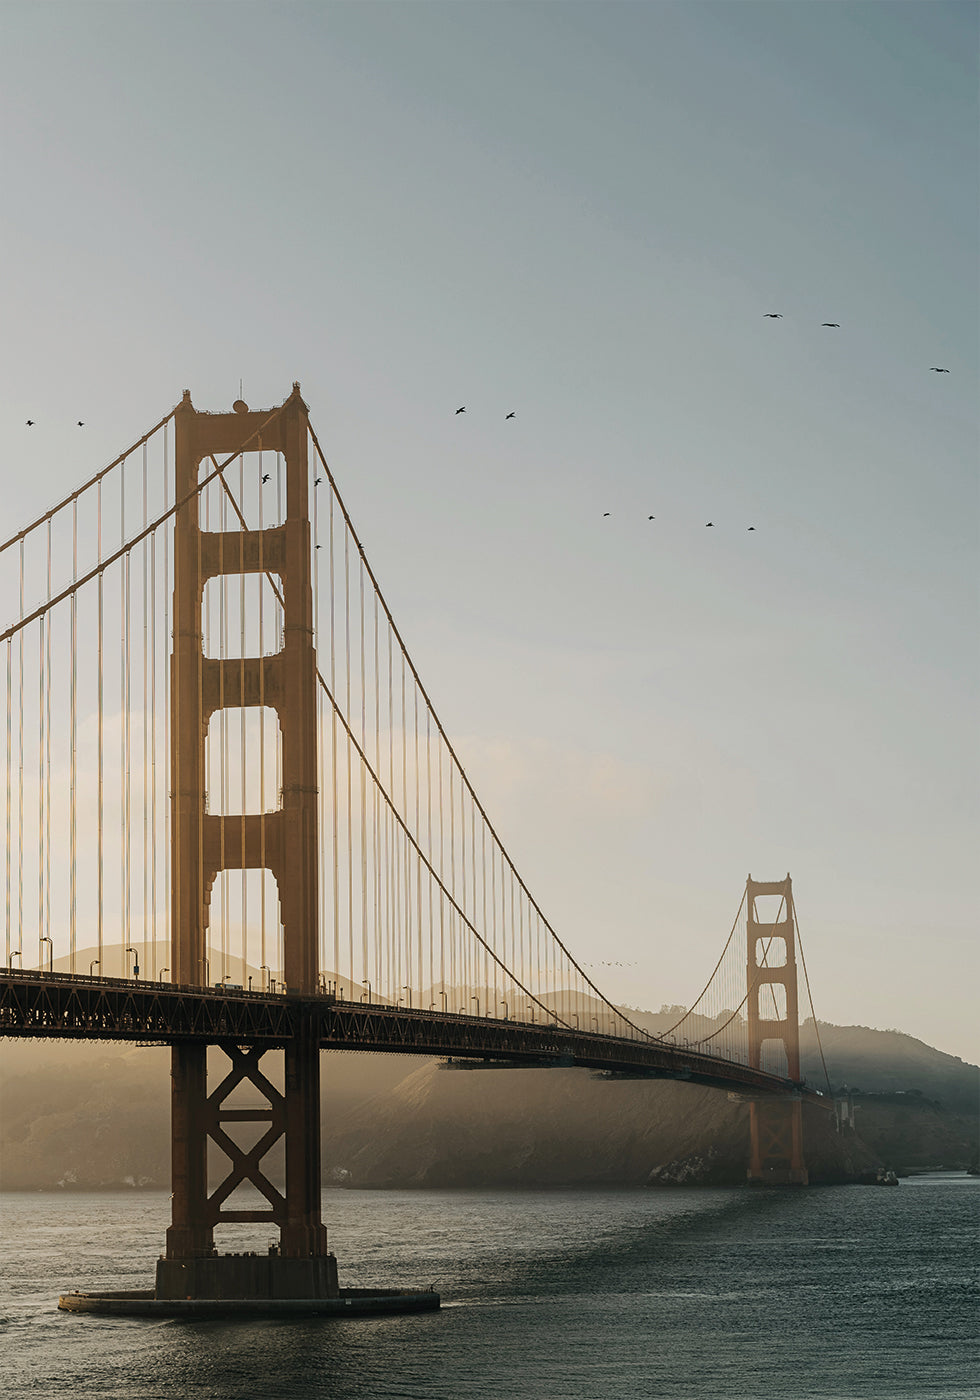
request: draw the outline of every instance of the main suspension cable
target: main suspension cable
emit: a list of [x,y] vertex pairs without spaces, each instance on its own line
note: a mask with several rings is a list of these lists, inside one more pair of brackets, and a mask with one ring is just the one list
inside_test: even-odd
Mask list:
[[125,462],[128,456],[148,442],[150,438],[173,418],[176,411],[176,406],[151,429],[111,462],[58,503],[31,523],[0,544],[0,555],[13,545],[27,538],[33,531],[50,520],[66,507],[74,503],[91,488],[99,483],[115,468]]
[[395,638],[400,646],[412,675],[431,714],[436,727],[475,805],[528,901],[569,962],[580,974],[587,985],[611,1012],[645,1039],[659,1039],[636,1024],[608,999],[579,964],[549,922],[521,876],[482,804],[441,722],[402,637],[352,521],[313,427],[309,424],[310,436],[338,504],[351,537],[363,560],[368,575],[375,589]]

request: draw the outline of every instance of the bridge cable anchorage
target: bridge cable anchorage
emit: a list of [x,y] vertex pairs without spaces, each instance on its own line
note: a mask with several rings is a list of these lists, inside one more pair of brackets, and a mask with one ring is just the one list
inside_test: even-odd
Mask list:
[[[512,975],[511,971],[478,931],[421,848],[374,768],[337,701],[330,690],[322,673],[317,666],[317,681],[327,696],[339,721],[347,736],[348,740],[390,811],[392,816],[426,869],[435,880],[452,907],[464,924],[475,937],[497,966],[511,977],[517,987],[527,996],[549,1017],[555,1017],[569,1029],[574,1029]],[[245,518],[223,475],[220,479],[223,488],[242,526],[246,528]],[[280,591],[271,574],[264,575],[281,606],[284,600]],[[392,717],[389,716],[389,734],[392,744],[394,727]],[[617,1015],[629,1024],[634,1024],[617,1011]],[[350,810],[348,806],[348,831],[351,823]],[[347,656],[348,662],[347,673],[350,677],[349,650]],[[212,473],[208,479],[214,479],[218,471]],[[393,749],[389,750],[393,765]],[[351,773],[348,767],[348,780]]]
[[[611,1013],[643,1038],[661,1039],[643,1030],[608,999],[573,956],[549,922],[521,876],[482,804],[443,726],[400,632],[341,495],[334,476],[311,423],[309,427],[310,438],[350,535],[360,555],[394,637],[397,641],[419,692],[424,700],[440,737],[455,765],[476,810],[486,824],[513,876],[540,921],[584,983]],[[329,692],[332,705],[336,703]]]

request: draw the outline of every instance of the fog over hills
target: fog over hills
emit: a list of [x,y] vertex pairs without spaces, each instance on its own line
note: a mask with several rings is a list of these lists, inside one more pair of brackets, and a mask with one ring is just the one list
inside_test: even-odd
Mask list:
[[[422,1057],[324,1051],[322,1118],[324,1181],[365,1187],[623,1185],[744,1182],[747,1157],[747,1104],[718,1091],[669,1081],[605,1080],[578,1069],[452,1068]],[[169,1050],[97,1042],[0,1040],[0,1188],[11,1190],[166,1187],[170,1173]],[[814,1181],[845,1180],[880,1163],[902,1170],[965,1166],[977,1159],[979,1069],[899,1032],[820,1024],[820,1036],[833,1088],[848,1086],[854,1094],[856,1134],[837,1135],[831,1114],[809,1109],[805,1126],[808,1162]],[[805,1076],[816,1087],[825,1082],[812,1021],[801,1031]],[[630,1010],[631,1018],[652,1031],[663,1031],[673,1009],[655,1014]],[[281,1171],[281,1160],[271,1153],[265,1165],[273,1178]],[[270,1053],[262,1066],[276,1066],[280,1057]],[[212,1051],[215,1073],[222,1057]]]

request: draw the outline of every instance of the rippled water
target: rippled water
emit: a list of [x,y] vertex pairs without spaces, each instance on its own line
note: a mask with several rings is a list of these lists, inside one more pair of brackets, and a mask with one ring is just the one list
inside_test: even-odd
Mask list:
[[[0,1373],[4,1397],[116,1397],[121,1400],[206,1396],[206,1400],[391,1399],[480,1400],[808,1400],[978,1400],[976,1265],[980,1179],[946,1175],[906,1180],[896,1189],[849,1187],[805,1191],[325,1193],[324,1208],[344,1285],[437,1285],[445,1305],[440,1313],[388,1319],[330,1319],[240,1323],[97,1319],[57,1313],[56,1294],[69,1289],[148,1287],[167,1221],[169,1198],[159,1193],[0,1196],[3,1230]],[[222,1248],[243,1247],[229,1231]]]

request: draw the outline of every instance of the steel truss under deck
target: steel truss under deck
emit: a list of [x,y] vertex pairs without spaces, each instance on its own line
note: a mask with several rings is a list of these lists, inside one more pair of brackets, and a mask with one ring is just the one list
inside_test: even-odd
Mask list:
[[655,1041],[646,1042],[563,1028],[383,1005],[347,1002],[326,994],[307,997],[257,992],[206,990],[197,987],[18,970],[0,970],[0,1036],[136,1041],[163,1044],[199,1042],[281,1048],[308,1027],[323,1049],[350,1049],[572,1067],[688,1081],[713,1087],[780,1097],[798,1095],[815,1100],[821,1097],[801,1084],[733,1062]]

